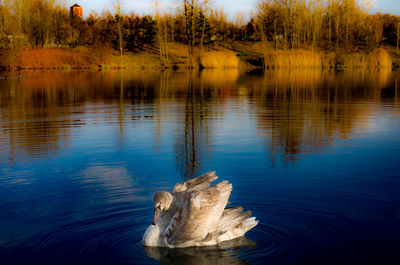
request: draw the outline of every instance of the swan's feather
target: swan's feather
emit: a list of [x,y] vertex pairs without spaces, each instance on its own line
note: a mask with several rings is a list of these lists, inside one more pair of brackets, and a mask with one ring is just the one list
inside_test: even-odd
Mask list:
[[243,222],[248,218],[251,216],[251,211],[247,211],[245,212],[240,214],[233,217],[233,216],[225,221],[224,223],[220,223],[218,228],[219,234],[222,234],[228,231],[237,226]]
[[189,241],[204,241],[209,233],[215,232],[218,228],[218,222],[222,214],[233,186],[226,181],[223,181],[215,185],[201,190],[191,191],[188,199],[181,209],[177,213],[174,217],[171,223],[171,232],[168,240],[168,244],[173,245],[181,245]]
[[224,209],[223,213],[218,223],[218,230],[221,230],[229,224],[233,220],[238,216],[240,215],[240,214],[243,210],[243,208],[238,206],[233,206],[235,207],[229,207]]
[[172,192],[172,194],[180,193],[185,191],[188,192],[197,190],[201,190],[210,186],[210,183],[214,181],[218,178],[215,174],[215,171],[211,171],[213,172],[208,172],[200,176],[182,183],[180,183],[176,184]]
[[258,224],[259,221],[254,218],[256,217],[246,218],[243,222],[240,223],[236,226],[230,229],[224,233],[219,236],[218,237],[216,241],[221,242],[234,239],[242,236],[248,231]]
[[201,190],[205,189],[209,187],[211,182],[212,182],[218,178],[215,174],[215,170],[204,174],[196,178],[189,180],[185,182],[176,184],[174,188],[171,193],[174,197],[175,198],[172,206],[172,210],[175,214],[178,208],[182,207],[189,198],[191,195],[191,191]]

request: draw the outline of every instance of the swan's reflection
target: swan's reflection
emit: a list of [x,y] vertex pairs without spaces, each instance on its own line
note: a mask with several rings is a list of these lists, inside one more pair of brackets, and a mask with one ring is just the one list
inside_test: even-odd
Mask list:
[[142,246],[147,256],[157,261],[163,265],[168,265],[172,264],[177,265],[200,265],[227,264],[231,265],[238,264],[250,264],[247,262],[239,258],[239,251],[243,249],[250,249],[256,246],[256,243],[245,237],[241,237],[236,239],[224,242],[218,246],[202,247],[178,248],[173,249],[156,247],[148,247]]

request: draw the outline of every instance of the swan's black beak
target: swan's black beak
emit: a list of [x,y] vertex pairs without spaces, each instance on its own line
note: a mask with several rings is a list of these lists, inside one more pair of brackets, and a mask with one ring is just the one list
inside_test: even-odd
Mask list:
[[154,209],[154,215],[152,224],[155,225],[157,224],[161,210],[158,206],[157,208]]

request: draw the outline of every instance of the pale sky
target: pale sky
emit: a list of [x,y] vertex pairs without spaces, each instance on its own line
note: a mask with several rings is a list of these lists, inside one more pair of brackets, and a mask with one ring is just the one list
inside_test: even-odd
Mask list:
[[[257,3],[260,0],[209,0],[210,5],[212,8],[219,7],[217,8],[223,7],[228,16],[233,17],[239,12],[243,13],[245,17],[249,15],[251,11],[255,12]],[[82,6],[85,17],[93,10],[100,14],[104,10],[109,10],[114,14],[114,3],[118,0],[67,0],[66,2],[70,5],[76,3]],[[133,11],[138,14],[142,15],[147,14],[154,14],[155,10],[155,0],[121,0],[122,9],[124,13],[129,13]],[[377,12],[386,13],[390,13],[398,15],[400,14],[400,0],[369,0],[375,4],[371,11],[373,13]],[[176,9],[184,0],[159,0],[160,12],[166,11],[172,14]]]

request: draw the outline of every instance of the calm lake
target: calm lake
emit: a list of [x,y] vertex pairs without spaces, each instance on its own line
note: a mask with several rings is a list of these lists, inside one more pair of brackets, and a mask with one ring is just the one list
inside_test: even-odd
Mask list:
[[[0,80],[0,264],[171,264],[400,264],[400,73],[387,70],[365,71],[326,72],[307,70],[259,72],[244,75],[232,70],[193,73],[56,71],[24,72],[22,81],[15,77]],[[220,180],[228,180],[234,185],[230,201],[251,211],[260,221],[259,225],[247,233],[243,243],[214,248],[194,248],[175,250],[142,248],[140,241],[145,229],[151,224],[153,212],[153,196],[156,191],[172,189],[175,184],[211,170],[216,170]]]

